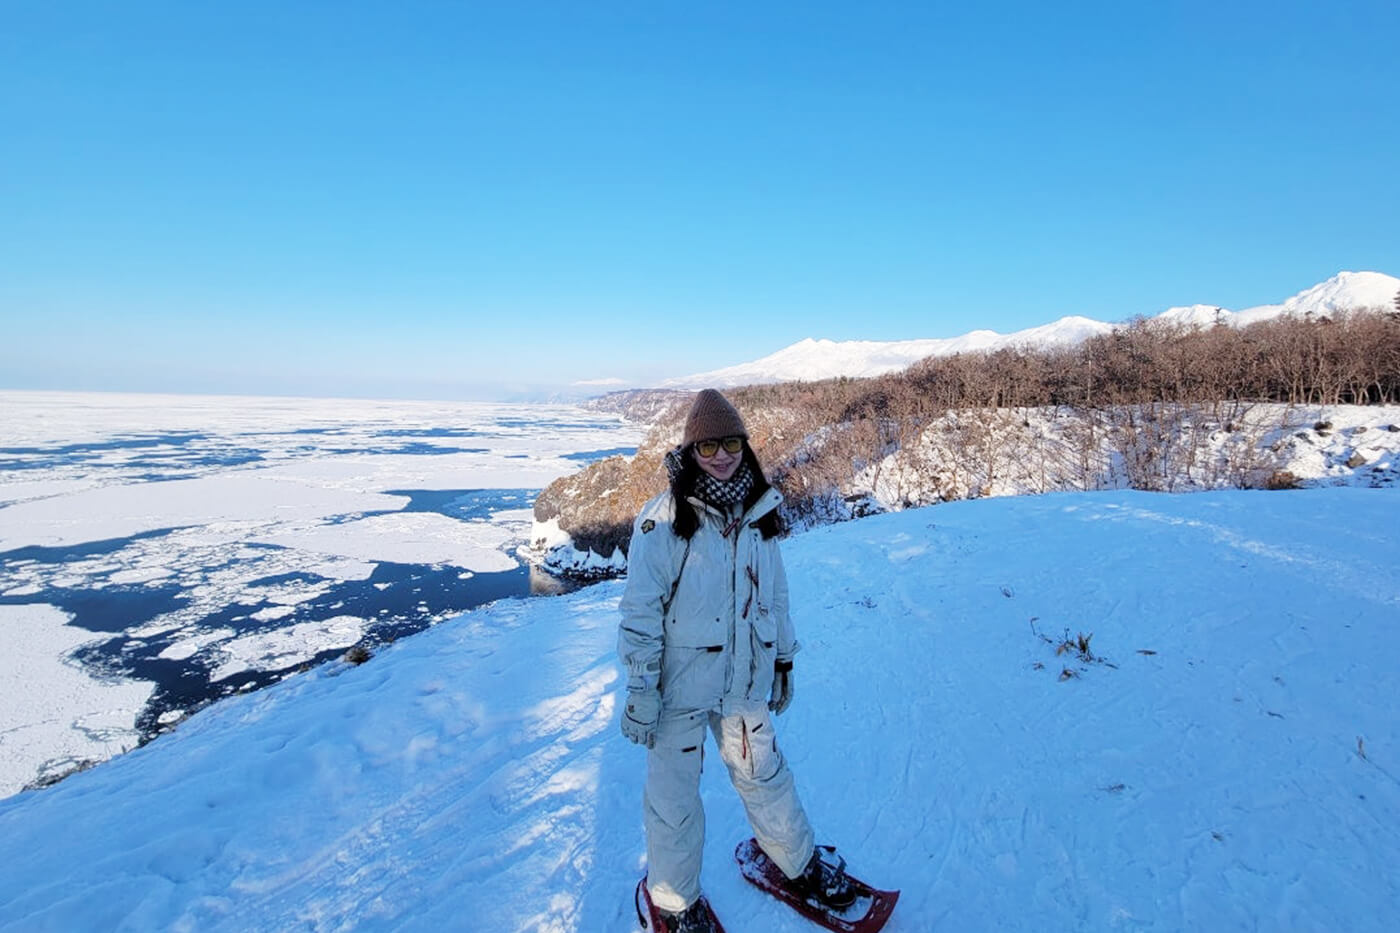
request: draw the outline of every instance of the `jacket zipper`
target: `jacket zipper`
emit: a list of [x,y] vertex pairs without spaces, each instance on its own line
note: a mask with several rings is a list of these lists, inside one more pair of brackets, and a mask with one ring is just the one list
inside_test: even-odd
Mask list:
[[[732,545],[732,558],[731,565],[734,569],[730,577],[729,623],[728,630],[728,647],[726,667],[726,695],[731,691],[734,681],[734,656],[736,641],[737,618],[733,609],[737,600],[736,585],[738,541],[739,536],[736,532]],[[730,531],[736,529],[743,516],[742,512],[724,529],[723,537],[727,542]],[[747,698],[748,689],[744,693]]]

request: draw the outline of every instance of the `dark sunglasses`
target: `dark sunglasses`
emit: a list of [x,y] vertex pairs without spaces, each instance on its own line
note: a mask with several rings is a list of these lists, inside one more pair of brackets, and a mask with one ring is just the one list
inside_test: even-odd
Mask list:
[[695,449],[698,455],[707,459],[716,455],[721,446],[727,452],[731,454],[738,454],[743,448],[743,438],[739,436],[729,436],[721,439],[709,439],[696,442]]

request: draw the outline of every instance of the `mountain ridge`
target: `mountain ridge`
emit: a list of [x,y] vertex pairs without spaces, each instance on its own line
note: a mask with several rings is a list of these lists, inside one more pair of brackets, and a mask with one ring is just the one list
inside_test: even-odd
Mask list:
[[[983,328],[950,338],[921,338],[897,341],[836,340],[808,337],[759,359],[660,382],[656,387],[666,389],[730,388],[745,385],[842,377],[870,377],[897,371],[928,357],[1020,347],[1045,348],[1076,345],[1094,336],[1112,332],[1118,325],[1071,314],[1049,323],[1003,335]],[[1381,273],[1344,271],[1279,303],[1232,311],[1209,303],[1168,308],[1150,319],[1189,326],[1207,327],[1219,323],[1239,327],[1285,315],[1327,314],[1350,308],[1389,307],[1400,292],[1400,279]]]

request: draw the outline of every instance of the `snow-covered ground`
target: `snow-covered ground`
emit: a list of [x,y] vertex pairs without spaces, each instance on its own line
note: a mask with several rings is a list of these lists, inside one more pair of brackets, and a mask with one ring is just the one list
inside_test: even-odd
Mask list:
[[[784,543],[802,649],[793,709],[780,719],[781,740],[821,839],[839,844],[858,873],[904,892],[888,931],[1196,930],[1389,931],[1400,896],[1400,654],[1400,577],[1394,572],[1400,496],[1389,490],[1322,488],[1299,491],[1168,494],[1110,491],[963,501],[816,529]],[[0,800],[0,928],[7,930],[302,930],[635,931],[630,895],[645,866],[639,802],[644,754],[618,734],[614,644],[620,581],[555,598],[503,601],[398,642],[360,668],[336,662],[208,708],[149,745],[48,788]],[[716,757],[702,778],[709,828],[703,884],[732,933],[814,929],[740,880],[730,854],[749,831]],[[1087,639],[1091,657],[1056,650],[1065,637]]]
[[[565,406],[0,391],[0,637],[10,652],[0,668],[0,795],[13,793],[30,781],[132,748],[144,733],[221,693],[260,686],[301,664],[369,637],[392,637],[451,617],[483,600],[471,588],[489,575],[529,577],[513,552],[528,541],[533,492],[598,456],[636,445],[642,431],[613,417]],[[490,595],[502,584],[478,585]]]

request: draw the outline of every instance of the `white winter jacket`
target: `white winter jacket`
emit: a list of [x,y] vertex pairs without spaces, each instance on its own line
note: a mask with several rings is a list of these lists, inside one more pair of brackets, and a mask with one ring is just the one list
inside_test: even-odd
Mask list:
[[630,544],[626,587],[620,606],[619,654],[633,685],[659,680],[663,713],[714,710],[725,712],[769,698],[776,660],[790,661],[798,648],[788,609],[788,586],[776,538],[764,539],[756,524],[760,518],[780,505],[782,496],[772,487],[724,534],[732,519],[696,497],[689,498],[701,521],[689,543],[672,531],[674,504],[669,490],[648,502],[636,519]]

